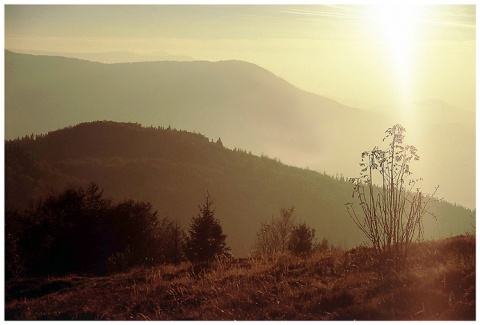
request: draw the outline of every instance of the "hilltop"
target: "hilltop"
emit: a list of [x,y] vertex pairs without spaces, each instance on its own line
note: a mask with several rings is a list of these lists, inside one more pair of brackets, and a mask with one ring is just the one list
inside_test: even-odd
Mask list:
[[[85,123],[51,132],[45,135],[31,136],[6,142],[6,207],[12,209],[24,209],[33,199],[37,199],[53,190],[60,191],[69,185],[85,185],[93,181],[104,189],[105,196],[117,201],[131,199],[150,201],[161,216],[165,215],[178,220],[186,227],[208,191],[213,198],[216,206],[216,213],[227,236],[227,242],[235,256],[246,256],[251,250],[255,233],[262,222],[278,216],[280,209],[295,206],[298,217],[315,228],[318,239],[327,238],[332,244],[346,248],[356,246],[366,239],[349,218],[344,205],[351,200],[352,186],[346,179],[286,165],[277,160],[266,157],[259,157],[240,149],[229,149],[223,146],[221,139],[211,140],[201,134],[173,129],[169,127],[143,127],[139,124],[108,122]],[[474,222],[472,211],[444,202],[437,202],[431,206],[437,220],[427,216],[425,223],[425,238],[441,238],[470,231]]]

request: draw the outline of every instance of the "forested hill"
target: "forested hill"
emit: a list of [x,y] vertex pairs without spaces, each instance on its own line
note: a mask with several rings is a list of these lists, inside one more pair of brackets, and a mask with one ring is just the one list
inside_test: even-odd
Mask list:
[[[352,200],[352,184],[340,177],[335,178],[312,171],[288,166],[270,158],[255,156],[242,150],[224,148],[220,139],[213,141],[200,134],[160,127],[143,127],[139,124],[108,122],[92,122],[77,125],[38,136],[30,136],[6,142],[6,208],[11,209],[22,209],[34,200],[53,190],[62,190],[71,185],[86,185],[92,181],[104,189],[104,195],[116,201],[127,199],[145,200],[151,202],[161,215],[180,220],[185,227],[196,213],[207,192],[213,197],[216,208],[215,214],[227,235],[227,242],[235,256],[245,256],[250,250],[261,222],[278,216],[280,209],[294,206],[298,218],[315,228],[318,238],[326,237],[331,243],[345,247],[351,247],[366,240],[348,216],[344,204]],[[437,218],[435,222],[430,216],[426,220],[425,237],[445,237],[473,230],[473,211],[442,202],[434,204],[432,210]]]

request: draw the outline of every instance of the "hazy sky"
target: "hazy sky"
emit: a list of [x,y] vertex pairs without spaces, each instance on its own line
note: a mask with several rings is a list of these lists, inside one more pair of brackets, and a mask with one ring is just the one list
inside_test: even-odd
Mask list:
[[101,6],[81,5],[6,5],[5,10],[5,48],[12,50],[30,50],[71,53],[128,51],[138,53],[164,51],[172,55],[188,56],[200,60],[221,60],[238,59],[258,64],[299,87],[356,107],[369,108],[385,104],[401,105],[412,100],[423,99],[438,99],[471,111],[475,111],[475,5],[397,6],[379,6],[310,5],[298,6],[276,5],[138,5],[105,5]]

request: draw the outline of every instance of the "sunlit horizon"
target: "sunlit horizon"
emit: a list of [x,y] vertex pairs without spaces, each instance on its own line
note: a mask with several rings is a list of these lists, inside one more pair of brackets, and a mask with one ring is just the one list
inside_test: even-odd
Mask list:
[[[466,5],[415,5],[408,3],[399,5],[319,5],[297,6],[275,5],[240,6],[236,5],[184,6],[167,5],[143,6],[6,6],[5,47],[10,50],[41,51],[68,54],[126,52],[136,53],[140,61],[142,56],[166,54],[172,56],[211,61],[236,59],[251,62],[269,70],[300,88],[331,98],[347,105],[369,110],[382,105],[406,105],[411,101],[436,99],[465,110],[475,111],[475,70],[470,68],[475,65],[475,7]],[[440,71],[447,72],[448,78],[441,78]],[[452,53],[463,60],[452,60]]]

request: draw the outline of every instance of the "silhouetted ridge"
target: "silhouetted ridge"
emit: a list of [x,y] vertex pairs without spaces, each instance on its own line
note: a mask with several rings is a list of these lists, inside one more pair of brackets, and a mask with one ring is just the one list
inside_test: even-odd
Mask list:
[[[333,244],[348,247],[352,247],[364,241],[363,235],[349,218],[344,205],[351,200],[352,184],[342,177],[335,178],[315,172],[285,165],[277,160],[253,155],[243,150],[226,148],[217,139],[210,140],[201,134],[161,127],[143,127],[138,124],[109,122],[85,123],[55,131],[42,136],[29,136],[6,142],[6,204],[8,208],[22,209],[33,200],[53,191],[61,191],[70,185],[87,186],[92,181],[105,190],[105,196],[117,201],[131,199],[151,202],[161,217],[166,215],[179,220],[185,227],[195,214],[207,191],[216,202],[216,214],[228,238],[227,243],[235,256],[246,256],[252,248],[255,234],[261,223],[277,215],[282,208],[294,206],[299,219],[314,227],[318,238],[326,237]],[[426,238],[443,237],[463,233],[471,229],[472,211],[443,202],[431,206],[439,221],[426,220],[425,230]]]
[[178,155],[191,156],[184,150],[187,146],[191,152],[199,147],[204,147],[210,141],[204,136],[199,134],[162,128],[143,128],[140,124],[131,123],[97,122],[81,123],[83,124],[51,132],[44,136],[37,137],[34,141],[26,141],[26,148],[32,145],[32,152],[34,152],[37,159],[58,160],[82,158],[110,158],[114,157],[131,158],[151,157],[156,158],[173,158]]

